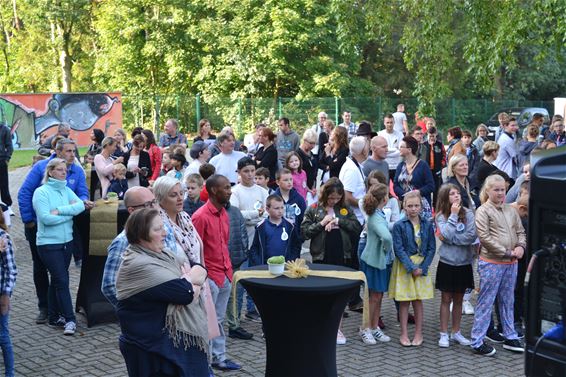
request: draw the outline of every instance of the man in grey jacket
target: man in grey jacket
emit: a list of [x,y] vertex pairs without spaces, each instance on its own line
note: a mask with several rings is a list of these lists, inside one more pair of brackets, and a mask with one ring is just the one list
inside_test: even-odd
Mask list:
[[0,199],[8,208],[8,214],[13,215],[10,207],[12,204],[12,199],[9,190],[8,165],[13,153],[12,139],[10,130],[5,124],[0,124]]
[[300,139],[297,133],[293,131],[290,127],[290,122],[288,118],[281,118],[278,122],[279,127],[280,131],[278,132],[276,142],[276,146],[278,154],[278,159],[281,165],[284,166],[285,160],[288,154],[293,151],[297,151],[299,147],[300,143]]

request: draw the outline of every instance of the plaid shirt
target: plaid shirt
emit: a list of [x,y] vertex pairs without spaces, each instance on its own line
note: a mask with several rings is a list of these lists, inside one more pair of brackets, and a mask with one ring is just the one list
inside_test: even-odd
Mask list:
[[8,234],[4,231],[0,229],[0,239],[7,239],[7,246],[6,250],[1,251],[0,254],[1,261],[0,268],[0,287],[2,295],[7,295],[11,296],[13,289],[15,285],[17,274],[17,268],[15,263],[14,254],[14,247],[11,239]]
[[348,140],[350,140],[357,135],[358,126],[353,122],[351,122],[347,125],[344,123],[339,124],[339,126],[343,127],[348,129]]
[[[116,297],[116,276],[122,260],[122,256],[129,244],[124,230],[113,241],[108,248],[108,254],[104,270],[101,288],[101,290],[104,295],[113,306],[116,307],[118,301]],[[177,249],[176,241],[172,230],[168,225],[164,225],[167,235],[165,241],[165,246],[174,251]]]

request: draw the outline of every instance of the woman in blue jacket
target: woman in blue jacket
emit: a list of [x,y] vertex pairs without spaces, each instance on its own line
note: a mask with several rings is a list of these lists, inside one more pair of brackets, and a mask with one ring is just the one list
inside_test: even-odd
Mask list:
[[37,224],[38,228],[36,241],[39,256],[50,274],[50,281],[48,299],[48,320],[50,325],[57,327],[64,327],[64,335],[74,335],[76,328],[76,322],[69,287],[69,277],[68,270],[74,245],[73,240],[73,217],[84,211],[84,203],[67,185],[66,179],[67,169],[66,162],[59,158],[55,158],[48,162],[45,172],[44,184],[34,192],[32,202],[37,218]]
[[[422,328],[424,314],[422,300],[433,298],[433,288],[432,281],[428,272],[435,253],[435,238],[432,223],[422,217],[422,199],[419,193],[416,191],[405,194],[403,204],[407,216],[395,224],[393,230],[393,249],[397,257],[393,265],[389,288],[389,297],[394,299],[400,303],[399,313],[401,330],[400,340],[401,346],[419,346],[423,343]],[[412,304],[415,318],[415,332],[414,339],[409,341],[407,328],[409,305]]]

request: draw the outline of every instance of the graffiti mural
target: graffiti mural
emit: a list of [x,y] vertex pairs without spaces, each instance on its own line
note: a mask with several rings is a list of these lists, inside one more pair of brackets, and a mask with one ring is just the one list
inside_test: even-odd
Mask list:
[[58,93],[56,94],[0,94],[0,123],[7,125],[11,130],[14,149],[25,149],[36,148],[41,136],[51,136],[57,132],[57,126],[61,123],[69,124],[71,128],[71,137],[81,146],[90,144],[90,132],[92,128],[102,129],[106,134],[113,134],[114,130],[122,127],[122,102],[120,93]]

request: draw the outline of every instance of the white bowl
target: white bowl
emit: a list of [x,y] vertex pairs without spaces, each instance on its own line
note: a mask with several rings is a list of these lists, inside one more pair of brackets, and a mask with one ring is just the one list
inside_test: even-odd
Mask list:
[[284,270],[285,264],[269,264],[268,262],[268,268],[270,273],[278,276],[283,274],[284,272]]

